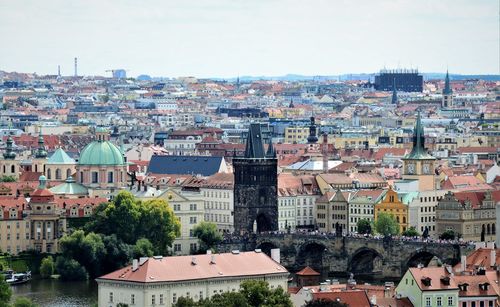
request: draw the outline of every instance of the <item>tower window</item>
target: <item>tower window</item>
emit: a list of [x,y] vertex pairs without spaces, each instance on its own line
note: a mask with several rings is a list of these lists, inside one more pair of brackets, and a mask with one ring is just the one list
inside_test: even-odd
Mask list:
[[92,183],[98,183],[98,172],[92,172]]

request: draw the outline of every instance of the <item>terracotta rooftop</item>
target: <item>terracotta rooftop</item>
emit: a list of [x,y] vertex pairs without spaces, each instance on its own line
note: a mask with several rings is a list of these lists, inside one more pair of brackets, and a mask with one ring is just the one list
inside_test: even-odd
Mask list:
[[317,276],[321,275],[321,274],[315,271],[315,270],[308,266],[307,266],[300,271],[296,273],[296,275],[307,276]]
[[365,291],[359,290],[345,290],[347,291],[329,292],[323,292],[313,293],[313,299],[316,300],[320,299],[324,299],[332,301],[335,301],[346,304],[349,306],[364,307],[370,307],[371,305],[367,295]]
[[[265,254],[260,252],[240,252],[238,253],[208,254],[189,256],[151,257],[134,271],[131,265],[105,275],[98,278],[98,280],[111,280],[129,282],[145,283],[166,282],[174,282],[192,280],[226,278],[242,276],[254,276],[272,274],[284,274],[289,273],[283,266],[273,260]],[[215,264],[211,261],[214,256]]]
[[[422,290],[439,290],[454,289],[458,289],[458,286],[454,280],[455,279],[450,279],[448,286],[441,282],[441,277],[448,277],[450,275],[445,267],[427,267],[425,268],[409,268],[410,272],[413,276],[418,286]],[[431,279],[430,280],[430,285],[428,286],[423,283],[423,279],[427,278]]]

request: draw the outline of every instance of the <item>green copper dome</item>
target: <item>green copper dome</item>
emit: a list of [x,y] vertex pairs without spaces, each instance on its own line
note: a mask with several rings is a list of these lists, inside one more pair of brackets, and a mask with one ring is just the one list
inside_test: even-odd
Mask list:
[[115,145],[108,141],[94,141],[89,144],[82,150],[78,164],[81,165],[121,165],[125,164],[123,156],[121,151]]

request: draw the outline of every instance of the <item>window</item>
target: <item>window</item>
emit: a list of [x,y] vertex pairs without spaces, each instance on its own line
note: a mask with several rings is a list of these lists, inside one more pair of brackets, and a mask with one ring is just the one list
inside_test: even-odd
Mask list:
[[174,252],[180,252],[181,250],[181,244],[174,244]]
[[113,172],[111,171],[112,172],[108,172],[108,183],[113,183],[114,179],[113,176]]
[[203,299],[203,291],[200,291],[199,294],[200,301],[201,300]]
[[131,304],[134,305],[135,303],[135,295],[133,294],[131,294]]
[[195,251],[197,251],[197,244],[195,243],[191,243],[190,246],[190,250],[194,252]]
[[195,204],[190,204],[190,210],[192,211],[196,211],[197,209],[197,205]]
[[173,303],[176,303],[177,302],[177,298],[176,293],[173,293],[172,298],[173,299]]
[[159,299],[159,303],[162,304],[163,304],[163,294],[160,294]]
[[92,172],[92,183],[98,183],[98,172]]
[[113,292],[110,292],[109,295],[109,302],[111,302],[112,304],[113,300]]
[[437,297],[437,306],[442,306],[442,298],[441,297]]
[[190,217],[190,224],[196,224],[197,222],[197,217]]
[[454,306],[454,301],[452,296],[449,296],[448,299],[448,306]]
[[155,305],[156,303],[156,299],[155,295],[152,295],[152,300],[151,298],[152,305]]
[[426,304],[426,305],[424,306],[429,307],[431,306],[431,297],[427,297],[425,298]]

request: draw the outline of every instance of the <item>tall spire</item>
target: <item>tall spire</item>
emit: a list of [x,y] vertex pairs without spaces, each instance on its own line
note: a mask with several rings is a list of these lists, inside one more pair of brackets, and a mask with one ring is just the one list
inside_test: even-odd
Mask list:
[[276,152],[273,146],[272,139],[272,137],[269,137],[268,148],[266,154],[266,158],[275,158],[276,156]]
[[395,77],[393,80],[393,84],[392,88],[393,87],[391,103],[393,104],[397,104],[398,103],[397,90],[395,81]]
[[39,130],[38,147],[38,148],[35,154],[35,157],[38,158],[46,158],[47,156],[47,152],[45,149],[44,143],[44,139],[42,134],[42,130],[40,126]]
[[421,122],[421,115],[419,110],[417,117],[413,135],[413,146],[412,150],[409,155],[406,156],[405,159],[436,159],[428,154],[425,148],[425,139],[423,126]]
[[245,154],[245,158],[265,158],[262,136],[261,129],[261,125],[258,123],[251,123],[249,128],[246,145]]
[[443,91],[443,95],[451,95],[452,93],[452,88],[451,90],[449,75],[448,71],[447,69],[445,80],[445,85]]

